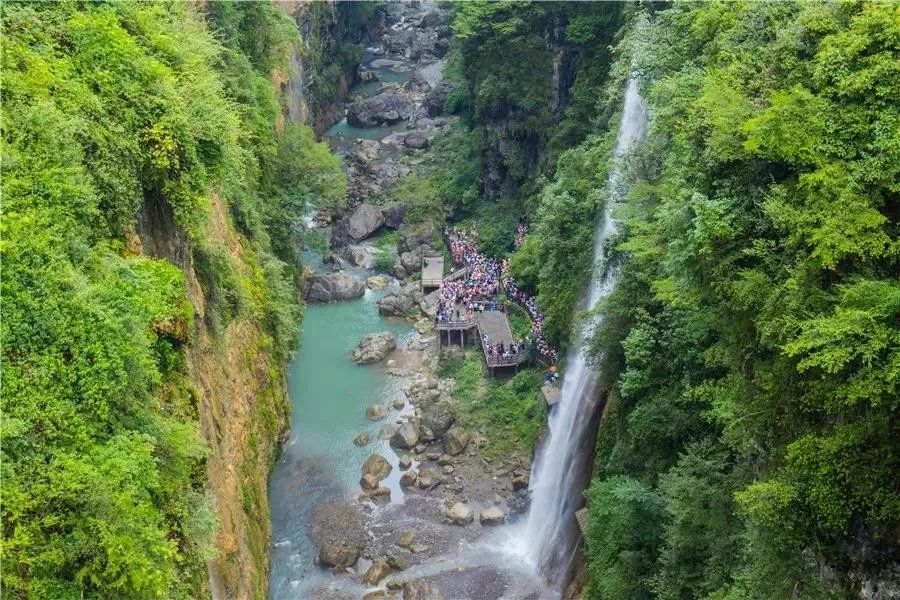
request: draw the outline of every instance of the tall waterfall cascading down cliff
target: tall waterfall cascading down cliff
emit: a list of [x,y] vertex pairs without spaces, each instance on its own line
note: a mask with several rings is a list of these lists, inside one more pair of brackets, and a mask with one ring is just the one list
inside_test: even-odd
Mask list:
[[[558,589],[563,585],[571,566],[576,542],[576,524],[574,513],[581,503],[581,494],[589,476],[587,472],[592,454],[594,416],[597,406],[596,388],[598,373],[589,363],[582,349],[592,331],[602,319],[602,314],[585,324],[568,355],[559,404],[553,408],[548,421],[549,432],[535,459],[532,469],[531,505],[526,523],[521,533],[521,542],[527,555],[538,567],[551,586]],[[635,142],[643,137],[647,124],[647,112],[639,93],[636,79],[629,79],[625,93],[623,109],[614,151],[614,160],[608,182],[608,196],[595,233],[593,251],[595,269],[581,305],[582,309],[591,309],[614,288],[617,278],[616,269],[608,269],[602,264],[605,243],[617,230],[612,215],[613,207],[626,192],[621,159]]]

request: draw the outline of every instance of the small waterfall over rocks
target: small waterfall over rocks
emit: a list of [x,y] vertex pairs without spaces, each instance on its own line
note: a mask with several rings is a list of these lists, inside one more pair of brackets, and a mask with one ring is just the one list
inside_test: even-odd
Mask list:
[[[553,588],[558,589],[563,585],[571,567],[577,537],[574,513],[581,505],[581,495],[590,475],[587,471],[593,450],[596,419],[598,373],[588,362],[581,348],[602,318],[602,314],[586,324],[568,354],[559,403],[552,409],[549,419],[549,431],[532,467],[531,482],[531,507],[519,541],[524,551]],[[645,135],[648,117],[635,79],[629,79],[624,98],[624,104],[614,152],[614,162],[608,180],[609,194],[595,233],[593,250],[595,269],[589,286],[582,300],[582,309],[591,309],[614,288],[618,277],[615,269],[607,269],[601,264],[605,242],[617,231],[612,215],[613,206],[625,193],[621,159],[634,143]]]

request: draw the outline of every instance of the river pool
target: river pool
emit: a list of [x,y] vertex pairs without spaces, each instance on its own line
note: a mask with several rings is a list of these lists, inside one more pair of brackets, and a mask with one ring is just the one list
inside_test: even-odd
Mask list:
[[[398,320],[380,317],[375,302],[380,293],[368,290],[363,298],[343,303],[307,306],[304,314],[300,349],[289,366],[288,383],[291,405],[291,432],[269,480],[269,499],[273,532],[273,544],[271,551],[270,598],[277,600],[304,598],[311,587],[327,580],[329,573],[313,564],[316,549],[309,538],[310,517],[316,504],[330,498],[359,495],[360,466],[370,453],[379,452],[395,466],[391,475],[383,482],[392,489],[391,502],[402,502],[403,494],[398,484],[400,473],[395,452],[377,435],[381,425],[393,422],[399,413],[393,410],[386,420],[371,422],[365,416],[366,407],[374,403],[389,403],[401,394],[405,379],[386,375],[380,365],[360,366],[350,361],[350,352],[365,334],[380,331],[391,331],[401,339],[414,333],[410,326]],[[360,449],[351,442],[363,430],[371,435],[374,442]]]

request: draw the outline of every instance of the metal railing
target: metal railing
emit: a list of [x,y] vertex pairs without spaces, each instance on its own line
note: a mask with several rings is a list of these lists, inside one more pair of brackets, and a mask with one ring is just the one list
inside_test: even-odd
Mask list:
[[523,351],[518,352],[517,354],[509,357],[504,357],[501,355],[493,354],[489,354],[487,345],[479,330],[479,334],[481,338],[481,343],[486,363],[490,367],[513,366],[520,364],[524,361],[526,357]]
[[468,329],[477,326],[477,318],[459,320],[439,321],[436,322],[436,328],[439,330],[449,330]]
[[445,281],[453,281],[467,275],[468,273],[468,267],[464,266],[453,271],[447,275],[442,279]]

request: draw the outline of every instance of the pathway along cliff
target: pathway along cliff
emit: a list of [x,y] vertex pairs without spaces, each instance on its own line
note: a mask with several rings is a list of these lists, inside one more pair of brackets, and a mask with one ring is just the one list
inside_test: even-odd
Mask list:
[[[272,523],[270,594],[273,599],[405,597],[479,599],[558,597],[569,573],[577,539],[574,512],[579,506],[588,474],[596,424],[596,374],[577,347],[568,355],[560,402],[550,413],[548,433],[532,470],[531,507],[527,514],[529,491],[521,484],[530,466],[511,458],[492,465],[479,454],[479,439],[454,424],[453,381],[437,379],[438,345],[433,324],[439,292],[423,295],[417,283],[372,276],[371,263],[378,250],[370,239],[391,217],[374,203],[380,187],[407,173],[399,149],[415,147],[407,138],[442,135],[442,122],[424,116],[425,93],[438,83],[442,63],[428,54],[414,62],[393,41],[397,32],[413,45],[423,36],[432,40],[446,15],[427,6],[403,8],[381,48],[368,49],[361,70],[366,79],[354,88],[348,116],[327,132],[337,150],[348,156],[352,207],[331,226],[318,229],[359,266],[345,266],[340,258],[307,252],[307,264],[316,267],[309,298],[332,303],[309,305],[304,318],[301,346],[289,370],[293,429],[269,482]],[[602,261],[605,242],[616,231],[611,209],[624,190],[619,160],[643,134],[647,117],[633,80],[628,83],[609,184],[609,195],[594,237],[595,272],[581,306],[591,309],[615,284],[615,272]],[[418,308],[427,315],[413,326],[402,317]],[[410,272],[416,265],[401,261]]]

